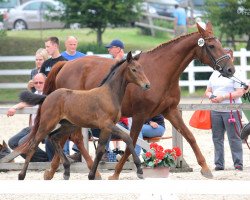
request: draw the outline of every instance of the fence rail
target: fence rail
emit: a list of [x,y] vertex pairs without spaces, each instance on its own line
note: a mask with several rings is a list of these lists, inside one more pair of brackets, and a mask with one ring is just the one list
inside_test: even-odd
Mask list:
[[[198,85],[199,86],[206,86],[208,82],[208,80],[198,80],[196,79],[196,75],[197,73],[201,73],[212,72],[213,70],[211,67],[207,66],[196,66],[195,67],[194,62],[193,60],[184,71],[184,73],[187,73],[188,80],[180,80],[178,84],[182,87],[188,87],[189,93],[194,93]],[[240,51],[236,51],[234,52],[234,56],[235,58],[239,58],[240,64],[234,66],[240,71],[241,77],[242,79],[247,81],[248,83],[250,80],[247,75],[247,74],[250,70],[250,64],[248,63],[250,59],[250,52],[245,49],[241,49]],[[0,62],[26,62],[24,61],[34,62],[35,58],[34,56],[0,56]],[[30,75],[30,69],[26,69],[20,70],[15,69],[13,70],[0,70],[0,76],[21,75]],[[0,83],[0,89],[1,89],[27,88],[27,83]],[[110,55],[106,54],[94,54],[96,55],[104,57],[110,57]],[[91,52],[88,52],[87,55],[95,55]]]

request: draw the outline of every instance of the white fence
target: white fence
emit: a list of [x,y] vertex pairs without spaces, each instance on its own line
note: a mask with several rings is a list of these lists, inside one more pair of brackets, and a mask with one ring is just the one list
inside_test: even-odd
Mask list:
[[[184,87],[188,87],[189,93],[194,93],[197,86],[206,86],[208,82],[208,80],[196,80],[195,78],[195,74],[200,72],[204,73],[208,72],[212,72],[213,70],[211,67],[207,66],[194,66],[193,60],[185,70],[184,72],[188,74],[188,80],[180,80],[179,86]],[[237,60],[238,57],[240,61],[240,64],[234,66],[237,68],[241,71],[241,76],[243,80],[247,80],[248,83],[250,80],[247,75],[247,74],[250,70],[250,51],[246,51],[246,49],[241,49],[240,51],[236,51],[234,52],[234,56]],[[35,59],[34,56],[0,56],[0,62],[28,62],[34,62]],[[30,69],[25,69],[21,70],[0,70],[0,76],[17,75],[30,75]],[[0,89],[4,89],[11,88],[9,89],[20,88],[26,88],[27,84],[28,83],[0,83]],[[106,54],[94,54],[105,57],[110,57],[110,55]],[[93,53],[88,51],[87,55],[92,55]]]

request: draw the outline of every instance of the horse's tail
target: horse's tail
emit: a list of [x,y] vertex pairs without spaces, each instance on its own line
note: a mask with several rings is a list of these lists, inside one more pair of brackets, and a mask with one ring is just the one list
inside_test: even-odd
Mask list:
[[56,77],[57,75],[60,71],[67,61],[60,61],[58,62],[54,65],[53,66],[51,71],[50,71],[48,76],[45,82],[43,93],[43,94],[47,95],[51,93],[56,90],[56,86],[55,81],[56,83]]
[[19,97],[21,102],[24,102],[30,105],[33,105],[42,104],[45,99],[47,96],[45,95],[35,94],[29,91],[23,91],[20,95]]

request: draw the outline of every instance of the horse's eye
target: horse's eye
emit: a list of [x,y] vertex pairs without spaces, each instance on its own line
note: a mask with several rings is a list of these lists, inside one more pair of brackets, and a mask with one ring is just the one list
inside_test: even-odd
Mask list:
[[213,49],[214,47],[214,45],[209,45],[209,48]]
[[136,69],[132,68],[132,72],[136,72]]

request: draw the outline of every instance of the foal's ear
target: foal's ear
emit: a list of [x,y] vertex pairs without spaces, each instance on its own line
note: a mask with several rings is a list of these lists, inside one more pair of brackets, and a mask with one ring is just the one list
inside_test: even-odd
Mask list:
[[142,50],[140,53],[135,55],[134,58],[135,60],[139,60],[140,56],[142,52]]
[[129,64],[133,59],[131,51],[127,54],[127,58],[126,59]]

